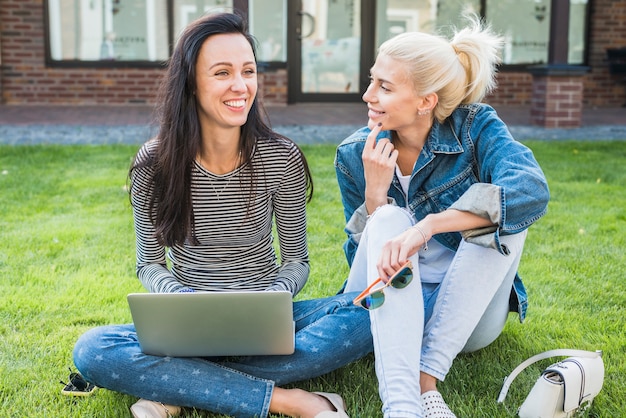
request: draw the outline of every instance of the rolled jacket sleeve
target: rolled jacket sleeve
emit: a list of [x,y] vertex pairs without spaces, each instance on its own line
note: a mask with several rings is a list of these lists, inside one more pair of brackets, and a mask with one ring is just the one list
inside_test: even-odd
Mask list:
[[348,221],[345,227],[345,230],[353,241],[358,244],[360,242],[360,238],[365,227],[367,222],[368,216],[366,207],[364,203],[355,210],[351,217]]
[[482,246],[506,252],[506,250],[500,248],[497,237],[498,229],[496,225],[500,225],[502,221],[502,202],[504,201],[502,188],[496,185],[484,183],[475,183],[449,208],[451,209],[473,213],[483,218],[488,219],[495,224],[494,226],[472,229],[461,232],[464,239],[469,242]]
[[451,206],[453,209],[469,211],[492,221],[498,228],[462,231],[463,237],[468,241],[487,247],[494,248],[504,254],[508,252],[499,244],[499,235],[504,234],[514,234],[525,230],[546,213],[550,194],[545,176],[531,150],[520,142],[514,140],[505,124],[497,117],[494,110],[489,107],[481,107],[468,132],[473,144],[476,163],[478,182],[469,187]]

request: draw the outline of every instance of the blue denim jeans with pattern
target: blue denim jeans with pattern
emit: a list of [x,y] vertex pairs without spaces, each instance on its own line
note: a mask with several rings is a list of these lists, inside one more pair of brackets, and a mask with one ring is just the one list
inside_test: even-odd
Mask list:
[[88,381],[100,387],[146,399],[162,402],[166,404],[195,408],[238,417],[264,417],[268,415],[271,397],[275,386],[312,378],[330,372],[358,359],[373,351],[368,311],[351,304],[357,293],[338,295],[326,298],[294,302],[294,320],[296,324],[295,353],[291,355],[208,358],[178,358],[146,355],[141,351],[133,324],[104,326],[90,330],[80,337],[74,348],[74,361],[77,368]]

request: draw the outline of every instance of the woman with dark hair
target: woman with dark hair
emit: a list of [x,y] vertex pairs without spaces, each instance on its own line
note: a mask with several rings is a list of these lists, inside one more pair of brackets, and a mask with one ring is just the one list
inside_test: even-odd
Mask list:
[[[313,191],[311,178],[304,155],[292,141],[272,131],[257,99],[257,74],[254,41],[241,18],[232,14],[214,14],[195,21],[186,28],[176,45],[162,86],[160,108],[161,124],[158,136],[141,147],[130,170],[130,190],[137,240],[137,276],[149,292],[246,291],[290,291],[294,296],[305,286],[309,273],[305,206]],[[130,408],[135,417],[165,417],[179,414],[182,407],[191,407],[239,417],[265,417],[271,412],[300,417],[347,417],[340,395],[276,387],[287,383],[319,376],[360,358],[372,350],[368,314],[351,303],[354,295],[345,294],[322,299],[294,302],[294,320],[296,324],[296,350],[292,355],[227,358],[174,358],[146,355],[141,351],[133,324],[105,326],[88,331],[79,339],[74,350],[74,363],[86,379],[95,385],[142,398]],[[273,248],[272,226],[275,221],[280,250],[280,264]]]

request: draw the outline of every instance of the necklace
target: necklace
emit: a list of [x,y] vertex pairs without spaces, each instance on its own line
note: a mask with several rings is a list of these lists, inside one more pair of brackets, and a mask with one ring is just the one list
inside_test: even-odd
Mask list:
[[215,187],[214,182],[216,183],[224,179],[222,178],[224,177],[216,177],[214,181],[211,181],[210,186],[211,184],[211,189],[213,189],[213,193],[215,193],[215,197],[216,197],[218,202],[221,202],[220,196],[222,196],[222,194],[226,189],[230,183],[230,182],[236,174],[234,173],[230,173],[228,177],[228,181],[226,181],[226,184],[218,191]]
[[[221,201],[221,195],[229,185],[232,179],[232,178],[236,176],[235,170],[239,167],[241,159],[241,151],[239,151],[232,170],[229,172],[227,180],[225,185],[220,188],[219,190],[216,188],[214,183],[217,183],[224,179],[224,177],[219,177],[215,174],[215,178],[211,180],[210,185],[218,201]],[[202,158],[200,155],[200,165],[206,167]]]
[[[212,181],[210,184],[213,191],[218,201],[221,201],[220,197],[224,191],[228,186],[230,184],[231,180],[231,179],[236,175],[232,174],[228,177],[228,179],[225,185],[218,191],[214,185]],[[215,182],[217,182],[221,179],[216,177]]]

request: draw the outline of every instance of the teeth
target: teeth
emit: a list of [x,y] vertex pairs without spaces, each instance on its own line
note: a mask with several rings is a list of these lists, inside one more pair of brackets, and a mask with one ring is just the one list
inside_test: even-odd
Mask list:
[[232,107],[243,107],[245,104],[245,100],[234,100],[232,101],[226,101],[225,104]]

